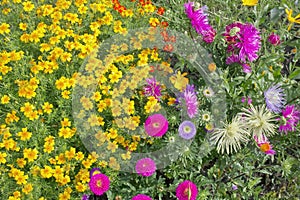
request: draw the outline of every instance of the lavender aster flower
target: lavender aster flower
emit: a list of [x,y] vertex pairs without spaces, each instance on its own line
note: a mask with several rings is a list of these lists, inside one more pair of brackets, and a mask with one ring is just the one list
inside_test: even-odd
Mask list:
[[275,84],[277,85],[272,86],[264,92],[264,95],[267,107],[269,110],[275,113],[280,113],[283,107],[286,102],[284,96],[285,98],[285,94],[283,93],[283,89],[282,89],[280,84]]
[[137,174],[144,176],[150,176],[154,174],[156,170],[156,165],[154,161],[150,158],[144,158],[139,160],[138,160],[135,167]]
[[179,200],[196,200],[197,198],[198,193],[198,189],[196,185],[192,182],[188,180],[185,180],[185,181],[179,184],[176,189],[176,196],[178,199]]
[[179,132],[179,136],[180,136],[185,139],[188,140],[192,138],[196,135],[196,128],[193,122],[189,121],[183,121],[179,126],[178,130]]
[[152,78],[150,78],[146,79],[147,84],[144,88],[144,92],[146,96],[152,96],[156,98],[158,100],[160,100],[161,94],[161,87],[158,83],[154,77]]
[[190,20],[193,28],[195,29],[198,34],[202,35],[202,38],[204,42],[209,43],[213,42],[216,32],[210,25],[208,21],[207,14],[204,12],[207,10],[207,6],[205,6],[197,10],[194,10],[194,2],[191,2],[184,4],[185,10],[185,12]]
[[288,131],[295,131],[295,128],[299,122],[300,118],[300,111],[295,108],[295,105],[287,105],[285,109],[282,110],[282,118],[283,124],[279,126],[279,131],[284,132],[285,132],[286,135]]

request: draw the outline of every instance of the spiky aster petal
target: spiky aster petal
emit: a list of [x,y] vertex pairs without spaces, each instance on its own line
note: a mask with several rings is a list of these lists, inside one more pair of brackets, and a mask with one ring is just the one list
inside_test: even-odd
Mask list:
[[250,104],[250,108],[243,108],[241,113],[238,114],[239,118],[244,121],[245,125],[249,132],[250,132],[260,140],[262,140],[263,135],[270,136],[275,134],[276,125],[275,124],[276,120],[275,115],[274,115],[267,109],[265,105],[258,106],[254,107],[253,104]]
[[212,132],[211,139],[213,143],[217,145],[217,151],[222,153],[222,154],[226,151],[227,155],[233,152],[237,152],[241,147],[241,143],[246,143],[248,140],[249,133],[247,132],[241,119],[236,116],[236,117],[232,119],[232,122],[228,124],[224,124],[224,128],[217,128]]

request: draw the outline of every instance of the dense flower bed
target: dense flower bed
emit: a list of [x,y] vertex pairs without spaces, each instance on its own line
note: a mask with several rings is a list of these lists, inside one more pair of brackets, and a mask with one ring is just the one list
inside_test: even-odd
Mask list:
[[2,199],[106,199],[127,200],[174,199],[185,200],[227,198],[299,198],[300,173],[298,169],[300,148],[299,138],[300,104],[299,34],[300,15],[298,0],[284,3],[253,0],[215,1],[204,5],[192,1],[108,0],[74,0],[40,1],[2,0],[0,6],[0,101],[0,191]]

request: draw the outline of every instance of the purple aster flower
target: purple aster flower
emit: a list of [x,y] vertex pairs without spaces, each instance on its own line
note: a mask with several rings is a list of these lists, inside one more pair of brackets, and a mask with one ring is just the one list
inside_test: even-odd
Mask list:
[[156,170],[156,165],[154,161],[150,158],[144,158],[139,160],[138,160],[136,164],[135,169],[137,173],[138,174],[144,176],[150,176],[154,174]]
[[264,95],[267,107],[269,110],[275,113],[279,113],[282,111],[283,107],[286,102],[285,97],[284,99],[285,95],[283,89],[282,89],[280,84],[276,84],[267,89],[264,93]]
[[196,185],[192,182],[188,180],[185,180],[177,186],[176,191],[176,196],[178,199],[179,200],[196,200],[198,193],[198,189]]
[[192,138],[196,135],[196,128],[193,122],[189,121],[183,121],[179,126],[178,130],[179,132],[179,136],[180,136],[185,139],[188,140]]
[[180,99],[184,99],[187,111],[188,116],[191,118],[195,117],[198,113],[198,103],[197,94],[195,90],[194,85],[187,85],[186,89],[182,92],[184,93],[179,94],[179,104],[180,102],[181,104],[181,100]]
[[195,29],[198,34],[202,35],[202,38],[204,42],[209,43],[213,42],[216,32],[210,25],[208,20],[207,15],[205,12],[207,10],[207,6],[203,6],[203,7],[197,10],[194,10],[194,2],[189,2],[184,4],[186,14],[190,20],[193,28]]
[[135,196],[131,199],[134,200],[152,200],[152,198],[146,195],[142,194],[139,194]]
[[100,168],[94,168],[90,170],[90,179],[93,175],[97,174],[101,174]]
[[85,194],[82,196],[82,200],[89,200],[89,195]]
[[288,131],[295,131],[295,128],[299,122],[300,118],[300,111],[295,108],[295,105],[287,105],[285,109],[282,110],[282,118],[283,124],[279,126],[279,131],[284,132],[285,132],[286,135]]
[[104,174],[95,174],[90,178],[89,185],[91,191],[95,194],[99,196],[103,194],[107,191],[109,190],[110,186],[110,181],[108,177]]
[[268,38],[268,40],[271,44],[275,46],[280,44],[280,39],[279,35],[274,34],[276,33],[271,33]]
[[234,191],[238,189],[237,185],[233,184],[232,187],[233,192]]
[[167,132],[168,128],[168,120],[161,114],[154,114],[150,116],[146,119],[144,126],[146,132],[149,136],[156,137],[160,137],[164,135]]
[[150,78],[146,79],[147,84],[144,88],[144,94],[147,96],[152,96],[156,98],[158,100],[160,100],[161,94],[161,87],[154,77],[152,78]]

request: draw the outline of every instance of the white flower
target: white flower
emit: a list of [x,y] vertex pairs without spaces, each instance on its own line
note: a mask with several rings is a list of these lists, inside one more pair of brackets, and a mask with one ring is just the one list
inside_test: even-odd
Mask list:
[[260,140],[262,139],[263,135],[269,136],[274,134],[276,129],[276,125],[272,122],[276,122],[275,115],[274,115],[267,109],[266,109],[265,105],[255,107],[251,104],[250,103],[250,108],[244,108],[241,110],[245,112],[243,112],[238,114],[242,121],[244,121],[246,127],[249,131],[250,132]]
[[229,124],[224,124],[224,128],[217,128],[212,132],[211,139],[214,144],[217,144],[217,151],[222,153],[222,154],[226,151],[227,155],[233,152],[235,152],[241,148],[241,144],[240,143],[242,142],[247,143],[249,134],[246,130],[244,126],[244,123],[236,116],[237,117],[233,118],[231,123]]

